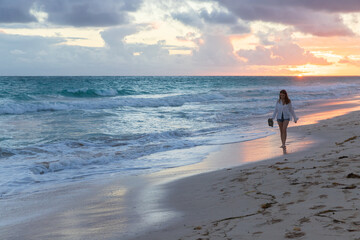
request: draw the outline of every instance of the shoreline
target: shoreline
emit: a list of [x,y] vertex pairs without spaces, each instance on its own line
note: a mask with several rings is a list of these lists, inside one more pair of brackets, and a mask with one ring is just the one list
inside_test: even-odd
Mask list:
[[[0,224],[0,234],[7,239],[70,239],[74,238],[81,239],[99,239],[98,232],[99,230],[103,239],[130,239],[141,232],[150,231],[154,228],[162,228],[165,222],[171,224],[178,216],[178,212],[162,203],[167,196],[168,190],[164,188],[166,184],[190,177],[210,173],[219,169],[236,166],[240,164],[248,165],[253,163],[238,162],[238,156],[255,147],[259,144],[268,145],[265,152],[255,155],[251,154],[253,162],[265,160],[270,155],[284,155],[279,146],[279,136],[275,134],[266,137],[244,142],[227,144],[220,147],[218,151],[210,153],[207,158],[198,163],[164,170],[146,175],[132,176],[111,176],[111,179],[68,185],[50,191],[30,194],[15,201],[0,201],[2,209],[7,209],[1,215],[4,222]],[[288,140],[290,144],[300,138],[300,134],[291,134]],[[223,154],[234,157],[220,164],[218,160],[224,158]],[[300,146],[293,145],[289,147],[289,152],[300,150]],[[270,144],[271,142],[276,142],[276,147]],[[38,231],[39,225],[44,230]],[[28,216],[19,217],[23,213]],[[20,233],[17,229],[21,229]]]
[[309,135],[316,135],[323,140],[306,150],[245,165],[197,175],[171,182],[165,186],[168,195],[162,204],[175,209],[180,213],[176,222],[165,227],[141,234],[132,239],[204,239],[335,239],[358,239],[360,228],[360,214],[357,213],[360,206],[357,190],[360,183],[360,155],[356,150],[359,146],[360,131],[359,126],[360,111],[356,111],[330,119],[323,120],[316,124],[304,125],[297,129]]
[[[120,176],[112,175],[110,180],[77,184],[66,186],[62,189],[57,189],[48,196],[44,194],[33,194],[30,199],[19,199],[14,203],[5,203],[6,211],[0,214],[4,217],[13,217],[14,221],[4,225],[0,233],[8,239],[19,239],[24,236],[28,239],[70,239],[74,237],[78,239],[97,239],[101,235],[101,239],[108,239],[131,238],[145,232],[148,238],[152,234],[157,234],[165,227],[171,227],[175,219],[182,215],[182,211],[171,205],[175,200],[166,201],[171,194],[171,188],[184,181],[198,177],[214,174],[225,168],[249,168],[264,164],[266,165],[278,158],[282,158],[282,151],[276,158],[270,150],[279,153],[279,138],[277,134],[263,138],[250,141],[225,145],[221,147],[220,151],[210,153],[208,157],[200,163],[161,171],[153,174],[138,176]],[[307,134],[303,132],[295,134],[295,129],[311,126],[319,126],[319,124],[302,126],[299,124],[289,128],[289,152],[288,156],[301,153],[301,149],[306,149],[313,144],[320,143],[318,137],[314,138],[314,134]],[[236,157],[248,151],[242,158],[252,158],[256,162],[250,163],[238,162]],[[270,144],[266,147],[269,151],[257,151],[258,155],[254,156],[254,152],[259,145],[265,146],[265,143],[275,143],[276,146]],[[25,212],[29,217],[19,218],[13,215]],[[300,146],[295,141],[300,138],[307,144]],[[233,159],[219,164],[218,160],[223,160],[224,158]],[[339,116],[345,116],[340,105],[334,107],[342,110]],[[40,225],[43,230],[37,231]],[[192,184],[197,185],[197,179]],[[3,200],[0,204],[4,205]],[[44,197],[48,197],[45,201]],[[18,231],[19,227],[22,231]]]

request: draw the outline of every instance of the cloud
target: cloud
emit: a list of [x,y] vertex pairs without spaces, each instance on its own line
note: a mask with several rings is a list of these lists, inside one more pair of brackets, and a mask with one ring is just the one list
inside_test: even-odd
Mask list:
[[205,35],[197,39],[193,33],[187,34],[186,41],[192,41],[200,46],[189,55],[171,55],[168,50],[175,46],[168,45],[163,39],[154,44],[130,43],[125,42],[126,37],[148,27],[145,25],[133,25],[128,26],[110,28],[102,32],[101,35],[105,42],[105,47],[86,47],[63,45],[67,38],[55,37],[21,36],[21,35],[0,34],[0,65],[3,66],[0,71],[0,75],[192,75],[218,73],[223,73],[234,68],[239,62],[234,54],[233,49],[228,37],[220,35]]
[[280,65],[303,65],[307,64],[322,65],[327,65],[331,64],[323,58],[316,57],[308,51],[305,50],[296,44],[286,42],[288,43],[280,43],[268,48],[261,46],[257,46],[255,50],[240,50],[237,52],[238,56],[247,60],[247,65],[273,65],[271,66]]
[[65,39],[56,37],[48,38],[36,36],[25,36],[2,33],[1,35],[0,33],[0,52],[3,53],[3,54],[16,49],[22,51],[22,52],[31,54],[36,52],[36,49],[41,49],[46,50],[47,45],[55,45],[63,43],[66,41]]
[[33,1],[23,0],[19,0],[15,1],[11,0],[0,0],[0,23],[23,23],[36,22],[37,20],[30,12],[30,8],[32,7],[33,3]]
[[66,26],[85,27],[100,27],[120,25],[130,22],[129,12],[133,12],[139,9],[143,0],[104,0],[100,1],[96,0],[12,0],[0,0],[0,22],[5,23],[22,23],[35,22],[37,21],[36,17],[31,14],[32,9],[40,10],[47,14],[47,21],[54,24]]
[[[280,65],[328,64],[324,59],[316,57],[295,44],[278,43],[269,48],[258,46],[256,50],[242,50],[235,53],[229,37],[221,34],[205,34],[200,37],[190,32],[184,37],[184,41],[191,41],[198,46],[190,55],[171,55],[168,50],[172,47],[162,40],[154,44],[130,43],[125,42],[126,37],[150,26],[144,25],[130,25],[128,26],[110,28],[100,33],[106,46],[96,48],[64,45],[66,38],[56,37],[41,37],[0,34],[0,65],[3,66],[0,71],[0,75],[135,75],[206,75],[213,74],[217,75],[240,74],[246,74],[257,75],[265,73],[272,73],[285,74],[286,69],[277,68],[273,69],[269,66]],[[248,59],[246,64],[239,59]]]
[[[170,55],[165,41],[160,41],[155,44],[127,44],[124,40],[127,36],[142,29],[147,26],[139,25],[120,27],[107,29],[101,33],[104,40],[106,42],[105,47],[85,47],[64,45],[66,38],[54,37],[22,36],[23,35],[0,34],[0,65],[2,66],[0,70],[0,75],[174,75],[195,74],[196,71],[191,64],[191,56]],[[137,56],[133,53],[141,53]]]
[[176,20],[177,20],[186,25],[193,26],[198,28],[202,28],[204,25],[203,21],[201,19],[198,14],[198,13],[191,9],[186,12],[175,12],[171,13],[171,17]]
[[[35,7],[40,12],[46,13],[45,25],[50,26],[50,24],[82,27],[93,26],[108,26],[100,34],[105,43],[104,47],[85,47],[64,45],[70,37],[35,37],[5,34],[0,34],[0,52],[2,56],[0,63],[3,67],[0,73],[13,75],[17,73],[35,75],[180,75],[202,74],[254,73],[259,69],[269,73],[276,70],[271,67],[276,66],[277,71],[284,73],[287,66],[303,65],[307,64],[330,65],[324,58],[319,58],[293,42],[291,35],[294,29],[304,32],[310,32],[321,36],[348,35],[352,32],[345,27],[337,14],[335,5],[329,10],[312,8],[307,5],[281,0],[255,1],[241,0],[237,1],[223,0],[218,3],[214,0],[209,4],[202,4],[206,1],[193,1],[170,3],[164,7],[154,19],[160,22],[171,17],[187,25],[194,26],[199,29],[187,28],[180,24],[174,24],[174,32],[170,33],[175,41],[168,37],[166,42],[164,37],[159,34],[152,38],[152,44],[141,43],[140,36],[135,43],[133,35],[151,30],[157,24],[151,19],[145,19],[147,8],[137,15],[137,21],[146,22],[142,24],[131,23],[131,12],[139,10],[144,0],[106,0],[102,1],[92,0],[28,0],[25,5],[17,8],[25,13]],[[235,51],[229,36],[233,34],[241,34],[250,32],[249,21],[259,20],[284,23],[293,26],[280,30],[268,29],[260,27],[256,37],[235,44],[236,49],[246,48],[258,44],[256,49]],[[185,49],[189,55],[173,55],[169,53],[179,53],[178,49]],[[10,6],[10,1],[0,0],[0,2]],[[173,8],[174,4],[185,5],[184,7]],[[156,2],[155,7],[159,8],[161,4]],[[280,7],[280,1],[287,2]],[[271,6],[268,1],[276,3]],[[125,39],[131,36],[128,43]],[[172,19],[168,23],[174,23]]]
[[255,1],[249,0],[214,0],[225,7],[236,16],[247,21],[261,21],[279,23],[292,26],[299,31],[319,36],[346,36],[353,35],[353,33],[342,21],[339,14],[343,12],[356,11],[360,10],[360,1],[350,1],[352,4],[331,0],[306,1],[288,0],[259,0]]
[[12,54],[18,55],[22,55],[26,53],[21,50],[16,49],[9,52]]
[[43,10],[48,13],[48,21],[60,25],[67,25],[79,27],[88,26],[102,27],[103,26],[111,26],[123,24],[129,22],[129,17],[127,12],[136,10],[140,6],[141,2],[140,0],[131,1],[121,0],[116,1],[114,0],[105,0],[101,1],[93,0],[55,0],[51,1],[43,0],[41,4],[43,6]]
[[[294,0],[290,1],[274,1],[277,2],[279,6],[285,4],[283,5],[295,6],[295,7],[299,6],[310,9],[322,11],[335,12],[339,13],[354,12],[360,11],[360,2],[357,0],[348,0],[344,1],[332,0],[302,0],[300,1]],[[262,1],[265,2],[264,0]]]
[[251,31],[249,26],[247,25],[241,24],[237,24],[230,27],[230,34],[240,34],[249,33]]
[[112,62],[114,58],[110,58],[106,51],[101,48],[92,48],[75,46],[71,46],[60,44],[66,41],[66,39],[55,37],[49,37],[27,36],[4,34],[0,34],[0,65],[2,66],[0,70],[0,75],[89,75],[102,73],[105,74],[108,69],[106,64],[110,64],[114,68]]
[[137,25],[127,25],[129,26],[119,27],[110,28],[106,30],[105,30],[100,33],[107,46],[113,49],[118,48],[123,48],[124,44],[124,38],[129,35],[134,34],[140,31],[142,29]]
[[217,10],[213,10],[213,11],[209,13],[206,9],[201,9],[199,16],[205,21],[210,23],[227,24],[236,24],[237,22],[237,18],[231,14],[230,14],[226,12],[222,12]]
[[199,14],[199,16],[205,21],[203,22],[214,24],[221,24],[226,25],[230,27],[230,34],[239,34],[248,33],[251,31],[250,30],[249,26],[239,22],[238,18],[232,14],[227,12],[215,10],[214,8],[210,13],[206,9],[202,9]]
[[181,22],[186,25],[198,28],[204,30],[206,27],[206,31],[209,31],[210,28],[215,25],[220,25],[228,27],[230,32],[236,34],[246,33],[250,32],[250,28],[243,23],[239,21],[238,17],[230,12],[216,6],[212,6],[211,10],[204,8],[194,9],[189,6],[187,6],[185,10],[177,11],[172,10],[171,15],[172,18]]
[[348,64],[356,66],[360,66],[360,58],[354,59],[353,59],[348,56],[347,56],[345,57],[344,57],[341,59],[340,60],[338,63],[343,64]]
[[[61,66],[68,64],[71,60],[71,52],[60,50],[64,47],[58,44],[65,42],[65,39],[53,37],[54,38],[48,38],[36,36],[26,36],[6,34],[0,34],[0,64],[1,66],[0,75],[33,75],[36,73],[43,75],[54,73],[57,68],[59,72],[65,70]],[[60,57],[65,55],[69,57]]]
[[205,34],[202,38],[193,40],[199,45],[199,49],[193,51],[193,57],[196,62],[201,65],[214,66],[233,66],[237,64],[237,60],[234,54],[234,50],[232,45],[228,37],[221,35],[215,35]]
[[323,37],[332,36],[351,36],[355,34],[346,26],[344,24],[339,16],[328,14],[311,14],[309,13],[308,17],[298,22],[294,23],[294,27],[298,30],[305,33],[310,33],[317,36],[325,36]]
[[176,39],[180,41],[188,42],[189,41],[193,41],[196,37],[196,33],[192,32],[187,32],[185,36],[176,36]]
[[126,43],[125,39],[128,35],[140,30],[144,27],[135,25],[131,27],[118,27],[104,31],[101,34],[106,43],[104,47],[95,48],[63,45],[66,39],[57,37],[41,37],[0,34],[0,66],[1,64],[0,75],[210,75],[231,75],[294,74],[282,66],[274,68],[273,65],[288,65],[287,60],[291,64],[327,64],[324,59],[318,58],[296,45],[282,43],[274,46],[269,49],[260,47],[256,50],[241,50],[237,54],[248,59],[247,63],[241,62],[236,55],[228,36],[207,34],[195,39],[193,34],[189,33],[187,41],[192,41],[199,46],[189,55],[170,55],[165,41],[160,41],[154,44]]
[[[104,51],[110,58],[115,58],[123,63],[128,62],[136,65],[135,62],[140,60],[144,65],[144,60],[148,65],[152,62],[156,63],[161,64],[161,60],[168,61],[169,52],[166,48],[166,41],[160,40],[155,44],[145,44],[137,43],[129,44],[125,42],[126,36],[131,35],[140,31],[145,28],[146,29],[149,27],[145,25],[134,25],[132,26],[118,27],[109,29],[100,33],[102,37],[105,42],[105,46]],[[135,52],[139,56],[134,56]]]

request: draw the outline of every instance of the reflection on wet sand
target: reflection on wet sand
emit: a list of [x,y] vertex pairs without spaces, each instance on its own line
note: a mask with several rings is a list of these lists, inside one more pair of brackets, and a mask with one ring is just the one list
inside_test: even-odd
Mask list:
[[347,114],[354,111],[359,111],[360,109],[360,99],[356,98],[356,99],[341,101],[328,102],[320,105],[316,108],[319,109],[327,109],[324,111],[322,111],[308,114],[301,116],[299,121],[298,124],[299,126],[304,125],[314,124],[317,123],[322,120],[329,119]]

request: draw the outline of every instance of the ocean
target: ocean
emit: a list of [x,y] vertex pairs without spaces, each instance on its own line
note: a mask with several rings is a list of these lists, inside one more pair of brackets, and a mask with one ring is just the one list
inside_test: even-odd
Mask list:
[[7,198],[27,193],[39,192],[59,185],[104,177],[109,177],[113,174],[137,175],[185,165],[197,163],[206,157],[208,153],[225,144],[245,141],[265,137],[276,133],[278,129],[267,127],[267,118],[271,117],[280,89],[287,89],[298,117],[316,101],[356,97],[360,89],[360,77],[196,77],[190,76],[168,77],[116,77],[0,77],[0,198]]

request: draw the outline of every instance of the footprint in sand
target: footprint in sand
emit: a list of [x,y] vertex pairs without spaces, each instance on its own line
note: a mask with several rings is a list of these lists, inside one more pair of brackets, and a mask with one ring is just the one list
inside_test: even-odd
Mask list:
[[309,220],[311,219],[304,217],[298,220],[300,224],[307,223],[311,221]]
[[327,206],[325,205],[316,205],[310,208],[309,209],[313,210],[325,208]]
[[285,234],[285,238],[291,239],[298,238],[302,237],[306,235],[304,232],[299,231],[296,231],[292,232],[288,232]]
[[284,192],[282,196],[284,197],[288,197],[292,194],[289,192]]
[[279,205],[280,209],[278,210],[283,211],[287,211],[288,210],[286,204],[281,204]]
[[320,195],[319,196],[320,199],[324,199],[328,198],[328,195],[324,194]]

